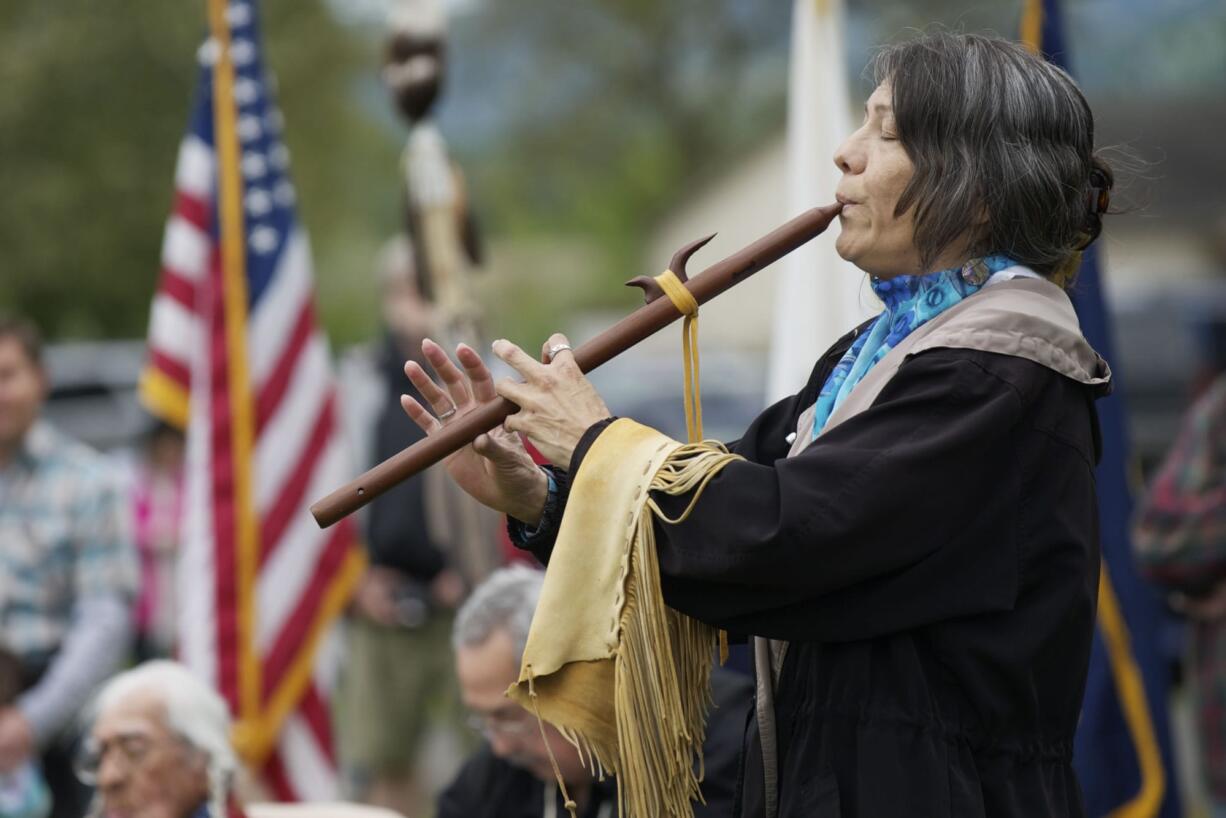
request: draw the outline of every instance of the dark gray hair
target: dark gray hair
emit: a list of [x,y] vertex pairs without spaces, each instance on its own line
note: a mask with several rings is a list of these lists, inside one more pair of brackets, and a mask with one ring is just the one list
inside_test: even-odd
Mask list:
[[1101,205],[1115,180],[1109,165],[1094,153],[1094,117],[1083,94],[1068,74],[1017,43],[991,36],[934,30],[878,51],[869,67],[876,83],[890,82],[897,134],[916,170],[899,200],[896,216],[915,206],[915,242],[925,269],[970,230],[970,245],[964,249],[973,257],[1000,252],[1046,276],[1056,272],[1072,253],[1090,244],[1101,232]]
[[533,616],[539,599],[545,572],[522,565],[502,568],[493,572],[472,594],[458,611],[453,629],[452,641],[454,649],[483,645],[496,631],[504,631],[510,636],[515,652],[516,664],[522,660]]

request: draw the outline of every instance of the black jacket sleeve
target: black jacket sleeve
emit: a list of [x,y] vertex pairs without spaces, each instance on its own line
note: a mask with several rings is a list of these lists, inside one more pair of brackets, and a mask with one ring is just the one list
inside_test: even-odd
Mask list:
[[[822,436],[801,455],[769,464],[735,461],[710,482],[689,519],[678,525],[657,524],[658,545],[667,603],[681,611],[730,630],[794,640],[846,640],[863,638],[974,612],[1009,609],[1017,586],[1015,525],[1020,495],[1013,440],[1024,409],[1021,391],[960,350],[935,350],[912,358],[900,368],[873,406]],[[1055,377],[1034,363],[1013,359],[1033,378]],[[670,515],[690,498],[658,498]]]
[[[819,359],[801,392],[776,402],[759,415],[740,439],[726,445],[730,450],[755,463],[769,464],[786,456],[792,443],[788,436],[794,429],[800,409],[813,402],[819,389],[835,363],[858,335],[874,319],[870,319],[843,336]],[[512,518],[508,518],[508,535],[514,545],[531,553],[543,564],[548,564],[568,498],[572,476],[601,432],[617,418],[612,417],[594,423],[580,439],[572,455],[568,470],[550,467],[558,486],[557,495],[547,507],[547,513],[534,530]]]
[[[580,439],[573,453],[569,470],[549,467],[557,485],[557,494],[546,507],[546,513],[534,530],[522,522],[508,517],[508,535],[514,545],[533,554],[541,563],[547,564],[556,540],[567,501],[572,480],[571,476],[578,468],[589,449],[602,432],[617,418],[611,417],[594,423]],[[799,396],[791,396],[774,404],[758,416],[742,438],[728,445],[729,449],[754,462],[767,463],[786,455],[790,447],[789,424],[794,425],[795,419],[792,415]]]

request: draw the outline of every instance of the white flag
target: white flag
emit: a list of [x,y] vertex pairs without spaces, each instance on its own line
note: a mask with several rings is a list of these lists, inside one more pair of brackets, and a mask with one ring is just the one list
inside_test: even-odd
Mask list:
[[[833,162],[834,151],[852,131],[843,46],[844,32],[842,0],[796,0],[794,7],[788,119],[789,214],[793,215],[815,206],[832,203],[840,173]],[[833,245],[840,228],[835,222],[827,232],[785,257],[777,285],[767,392],[768,403],[801,390],[818,356],[839,337],[877,310],[863,273],[837,255]]]

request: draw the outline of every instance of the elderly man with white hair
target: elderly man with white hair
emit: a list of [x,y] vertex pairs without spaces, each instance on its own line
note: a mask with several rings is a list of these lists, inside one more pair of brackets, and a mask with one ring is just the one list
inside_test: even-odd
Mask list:
[[185,667],[170,661],[151,661],[114,677],[98,695],[94,722],[79,759],[78,776],[97,787],[92,815],[110,818],[224,818],[239,814],[232,790],[239,763],[230,743],[230,716],[224,700]]
[[111,679],[98,695],[92,727],[76,766],[79,777],[97,787],[91,818],[123,818],[401,818],[393,811],[351,804],[252,804],[243,809],[235,792],[240,765],[230,742],[231,722],[225,700],[183,666],[170,660],[150,661]]

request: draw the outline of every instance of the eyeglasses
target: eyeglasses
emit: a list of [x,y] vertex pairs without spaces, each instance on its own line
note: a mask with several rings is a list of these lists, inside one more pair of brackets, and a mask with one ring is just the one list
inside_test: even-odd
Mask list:
[[466,724],[476,732],[488,737],[496,734],[508,737],[515,737],[524,735],[531,729],[532,725],[529,714],[521,709],[516,708],[515,712],[498,712],[487,714],[471,713],[466,720]]
[[82,783],[92,786],[97,784],[98,774],[104,759],[108,753],[115,753],[119,763],[129,770],[139,768],[148,758],[155,744],[154,737],[142,734],[131,733],[118,735],[108,741],[100,742],[91,737],[83,742],[74,759],[73,768],[77,777]]

